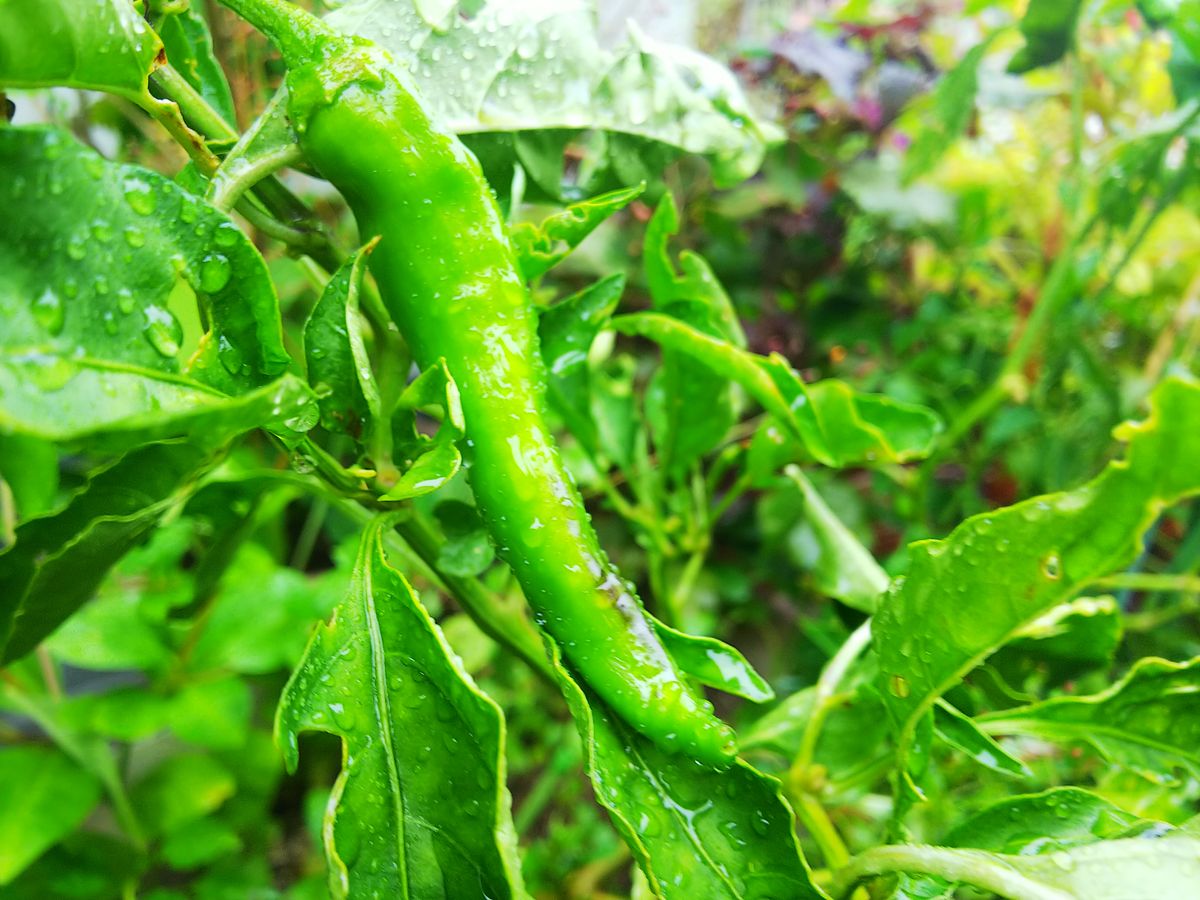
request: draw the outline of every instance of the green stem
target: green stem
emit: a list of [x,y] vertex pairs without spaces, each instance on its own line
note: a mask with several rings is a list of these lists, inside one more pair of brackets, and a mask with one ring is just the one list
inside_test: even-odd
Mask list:
[[875,847],[860,854],[835,873],[828,892],[836,899],[847,896],[859,882],[872,876],[901,872],[909,872],[936,875],[949,881],[967,883],[1013,900],[1072,900],[1074,895],[1038,884],[1005,864],[998,855],[976,850],[958,849],[913,844]]
[[265,34],[279,49],[288,67],[293,68],[300,66],[311,60],[319,51],[322,43],[330,34],[329,29],[317,18],[307,11],[284,0],[219,0],[225,5]]
[[180,111],[183,118],[190,126],[211,140],[224,141],[237,141],[238,133],[176,69],[167,62],[157,68],[151,75],[151,80],[167,99],[175,103]]
[[799,822],[803,825],[819,848],[826,866],[831,869],[841,868],[851,861],[848,849],[824,807],[812,794],[803,794],[794,799],[794,808]]
[[837,695],[837,689],[850,667],[866,648],[871,640],[870,619],[867,619],[852,633],[822,670],[815,688],[812,711],[806,724],[797,755],[790,768],[788,783],[802,787],[807,784],[816,748],[822,728],[834,705],[833,700]]
[[1089,585],[1103,589],[1160,592],[1200,592],[1200,576],[1193,575],[1161,573],[1124,572],[1097,579]]

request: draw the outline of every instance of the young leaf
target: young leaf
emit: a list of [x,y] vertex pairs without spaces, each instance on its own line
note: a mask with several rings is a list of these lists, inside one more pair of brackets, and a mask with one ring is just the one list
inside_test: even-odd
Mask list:
[[1021,74],[1056,62],[1064,56],[1074,41],[1077,22],[1083,6],[1083,0],[1031,0],[1020,24],[1020,29],[1026,43],[1014,56],[1007,67],[1010,73]]
[[277,732],[289,771],[297,767],[299,732],[322,731],[342,737],[345,760],[326,814],[325,843],[334,897],[384,896],[523,897],[504,775],[504,722],[500,709],[471,681],[403,577],[385,560],[381,534],[387,523],[378,520],[364,530],[350,588],[329,623],[319,626],[303,659],[284,691],[277,714]]
[[512,226],[510,233],[523,279],[528,282],[534,280],[559,263],[605,220],[639,196],[646,187],[642,185],[617,190],[570,205],[566,209],[546,217],[541,223],[519,222]]
[[943,693],[1026,624],[1064,601],[1089,581],[1120,568],[1137,556],[1140,537],[1164,506],[1200,491],[1200,471],[1186,461],[1200,453],[1200,433],[1190,426],[1200,415],[1200,385],[1170,378],[1151,395],[1151,415],[1144,423],[1123,425],[1119,434],[1130,442],[1125,460],[1111,464],[1100,476],[1078,489],[1035,499],[966,520],[945,540],[919,542],[910,546],[910,572],[882,601],[872,629],[880,662],[881,691],[900,734],[899,749],[902,759],[909,749],[917,723]]
[[[466,432],[458,389],[444,362],[440,361],[420,374],[405,390],[398,400],[392,424],[403,474],[381,499],[389,501],[405,500],[432,492],[446,483],[458,472],[462,458],[457,444]],[[431,438],[420,432],[416,426],[416,414],[420,409],[438,406],[442,412],[442,419],[435,436]]]
[[[277,420],[300,432],[311,426],[308,391],[293,381],[270,383],[287,369],[276,296],[262,257],[234,222],[159,175],[135,166],[110,163],[59,131],[43,128],[0,128],[0,165],[9,176],[0,181],[0,215],[11,224],[0,250],[0,311],[6,324],[0,335],[0,427],[60,442],[112,431],[111,443],[125,445],[180,434],[212,435],[215,424],[225,429],[214,440]],[[245,393],[244,403],[229,399]],[[263,391],[256,400],[246,392]]]
[[903,180],[907,182],[928,172],[944,154],[966,131],[973,115],[978,87],[978,70],[984,54],[992,43],[990,39],[981,42],[966,53],[938,84],[931,99],[931,115],[922,116],[922,127],[904,157]]
[[737,382],[769,412],[774,415],[797,444],[779,450],[782,462],[802,451],[805,457],[829,465],[847,465],[863,462],[903,461],[927,453],[941,427],[938,419],[930,411],[877,396],[857,393],[845,383],[831,379],[807,386],[781,355],[762,357],[740,349],[730,343],[711,336],[681,320],[658,313],[639,313],[620,316],[612,320],[612,327],[619,332],[647,337],[663,346],[684,352],[729,380]]
[[951,747],[963,753],[982,766],[1000,774],[1028,777],[1032,777],[1033,773],[1024,763],[1010,754],[1000,745],[980,729],[976,722],[943,700],[939,700],[934,709],[934,730],[936,735]]
[[100,798],[101,788],[100,782],[57,750],[31,745],[0,748],[0,770],[5,774],[0,780],[0,809],[5,813],[0,819],[0,845],[5,849],[0,855],[0,886],[8,884],[37,857],[75,829],[89,813]]
[[1200,778],[1200,658],[1177,664],[1154,658],[1141,658],[1122,680],[1101,693],[1088,696],[1060,696],[1031,705],[979,717],[978,723],[991,734],[1030,734],[1044,739],[1088,743],[1109,762],[1129,768],[1149,779],[1166,784],[1177,784],[1179,770]]
[[737,649],[715,638],[704,636],[695,636],[679,631],[648,615],[665,648],[683,671],[707,686],[759,703],[767,702],[775,697],[774,691],[770,686]]
[[590,414],[590,380],[588,354],[597,334],[606,324],[618,305],[626,283],[625,275],[618,273],[603,278],[581,291],[542,311],[539,316],[538,331],[542,355],[548,370],[548,396],[550,401],[567,422],[570,432],[586,447],[594,452],[600,446],[596,425]]
[[137,102],[151,101],[146,82],[163,45],[133,5],[125,0],[95,0],[82,4],[69,0],[44,0],[34,3],[0,3],[0,87],[26,88],[64,86],[117,93]]
[[827,595],[841,600],[849,606],[869,614],[874,612],[881,596],[888,588],[889,578],[871,554],[839,519],[798,467],[788,466],[785,473],[799,488],[804,500],[804,515],[815,545],[810,568],[819,589]]
[[232,126],[237,122],[231,89],[223,69],[214,54],[213,41],[207,22],[195,6],[188,5],[181,8],[174,8],[164,13],[155,28],[164,46],[167,60],[223,119]]
[[361,332],[358,316],[358,298],[366,268],[366,257],[375,246],[374,242],[354,252],[331,278],[305,324],[304,347],[309,382],[318,398],[322,426],[331,432],[348,434],[360,440],[383,419],[382,405]]
[[198,448],[182,444],[157,444],[138,449],[97,475],[60,512],[25,522],[16,529],[16,543],[0,553],[0,663],[6,663],[25,655],[90,598],[110,567],[148,535],[165,513],[187,496],[197,475],[209,464],[208,454]]
[[565,667],[557,647],[550,644],[556,674],[584,743],[587,770],[600,804],[604,806],[646,877],[654,896],[721,898],[776,897],[819,900],[825,895],[814,885],[795,838],[792,814],[780,794],[778,782],[741,761],[721,773],[667,752],[632,730],[574,678]]

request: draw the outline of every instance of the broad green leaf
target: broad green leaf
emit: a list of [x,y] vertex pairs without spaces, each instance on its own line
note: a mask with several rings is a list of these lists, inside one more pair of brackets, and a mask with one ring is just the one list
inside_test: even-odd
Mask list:
[[0,552],[0,662],[9,662],[27,653],[89,599],[111,566],[148,535],[166,512],[181,502],[193,487],[194,479],[210,461],[205,451],[183,444],[160,444],[138,449],[98,474],[61,511],[28,521],[18,527],[16,544]]
[[1124,460],[1110,464],[1100,476],[1078,489],[1037,498],[966,520],[945,539],[910,544],[910,570],[882,601],[872,628],[880,665],[881,690],[900,735],[900,757],[907,753],[916,725],[937,699],[991,653],[1018,634],[1028,623],[1064,602],[1090,581],[1127,565],[1140,551],[1140,537],[1164,507],[1200,490],[1200,471],[1189,462],[1200,450],[1200,434],[1192,426],[1200,414],[1200,387],[1191,382],[1170,378],[1151,395],[1149,419],[1121,426],[1118,434],[1130,443]]
[[377,241],[355,251],[331,278],[305,324],[304,347],[309,382],[318,398],[322,426],[329,431],[351,435],[361,442],[383,417],[382,405],[363,338],[359,318],[359,295],[366,270],[366,259]]
[[231,90],[223,69],[214,54],[213,41],[207,22],[196,6],[188,4],[181,9],[173,9],[163,15],[156,25],[156,30],[163,43],[167,60],[223,119],[232,126],[237,122]]
[[0,183],[0,215],[12,223],[0,248],[0,307],[6,326],[0,334],[0,428],[64,442],[108,432],[111,444],[124,445],[180,434],[193,434],[217,442],[233,434],[275,421],[296,432],[310,427],[311,399],[301,384],[277,379],[288,367],[274,289],[260,254],[231,220],[156,173],[134,166],[110,163],[64,134],[49,128],[0,128],[0,165],[8,175]]
[[451,576],[472,577],[479,575],[489,567],[495,558],[495,549],[485,526],[474,506],[460,501],[448,500],[435,506],[434,515],[440,525],[445,539],[438,548],[437,569]]
[[798,467],[790,466],[786,470],[787,476],[799,489],[803,498],[805,523],[811,539],[806,562],[819,590],[844,602],[851,607],[870,614],[874,612],[880,598],[889,586],[889,578],[871,554],[828,506],[816,489]]
[[563,144],[573,134],[585,129],[599,132],[607,144],[604,163],[620,179],[629,173],[619,157],[634,140],[710,157],[720,180],[730,183],[751,176],[761,163],[770,128],[756,120],[735,77],[721,65],[696,51],[655,41],[631,25],[626,42],[611,50],[602,47],[591,2],[568,0],[553,4],[498,0],[475,5],[472,16],[449,12],[444,29],[431,27],[412,0],[351,0],[329,16],[327,21],[339,30],[369,38],[385,46],[416,81],[430,109],[448,129],[465,135],[501,132],[547,132],[558,147],[551,173],[536,181],[553,195],[561,182]]
[[[694,463],[716,446],[737,420],[737,401],[729,381],[679,349],[663,347],[661,367],[657,374],[647,404],[655,425],[655,440],[664,470],[678,477],[684,475]],[[664,193],[647,227],[642,262],[655,309],[673,315],[714,338],[727,341],[744,350],[747,341],[729,297],[702,256],[686,251],[679,255],[679,272],[669,250],[670,237],[678,232],[678,212],[671,192]]]
[[1016,776],[1032,777],[1033,773],[1022,761],[1016,758],[980,729],[975,721],[944,701],[939,701],[934,710],[934,729],[936,736],[953,748],[965,754],[980,765],[997,773]]
[[843,382],[830,379],[807,386],[781,355],[761,357],[714,337],[678,319],[659,313],[639,313],[615,317],[610,325],[619,332],[647,337],[663,346],[688,354],[725,378],[739,384],[784,426],[796,445],[777,442],[779,465],[803,451],[804,457],[828,465],[850,465],[854,463],[900,461],[915,458],[928,452],[941,426],[931,411],[878,396],[858,393]]
[[[430,493],[444,485],[459,471],[462,459],[458,443],[466,432],[458,389],[443,359],[419,375],[400,396],[392,422],[397,460],[403,473],[381,499],[388,501],[404,500]],[[416,425],[416,411],[432,408],[440,408],[442,419],[436,435],[431,438],[421,432]]]
[[0,885],[6,885],[41,854],[79,826],[99,800],[102,786],[94,777],[57,750],[31,745],[0,748],[0,808],[3,812],[0,823]]
[[1080,597],[1054,608],[1025,627],[989,661],[1010,683],[1020,684],[1032,676],[1045,672],[1045,683],[1057,685],[1091,670],[1105,668],[1111,663],[1123,636],[1122,612],[1113,597]]
[[570,431],[586,447],[593,451],[598,447],[597,429],[590,412],[590,378],[588,355],[595,337],[606,324],[619,303],[626,281],[625,276],[619,273],[603,278],[581,291],[542,311],[539,317],[538,330],[542,355],[548,370],[548,398],[566,421]]
[[322,731],[342,737],[345,760],[328,808],[325,831],[331,893],[336,897],[523,897],[504,775],[504,721],[499,709],[466,674],[403,577],[385,561],[381,534],[385,524],[376,520],[363,533],[351,586],[329,623],[319,626],[303,659],[285,689],[277,715],[277,732],[289,771],[297,766],[299,732]]
[[991,43],[990,38],[971,48],[939,82],[932,95],[929,114],[921,117],[921,129],[905,154],[903,166],[903,179],[908,181],[927,173],[942,157],[947,150],[966,132],[975,108],[975,100],[978,89],[978,68]]
[[605,220],[637,198],[646,188],[642,185],[621,189],[572,204],[565,209],[547,217],[539,223],[519,222],[511,227],[510,234],[523,278],[528,282],[534,280],[559,263]]
[[0,0],[0,87],[28,88],[65,86],[111,92],[139,102],[150,101],[146,82],[163,45],[129,0],[90,0],[84,4],[71,0]]
[[1083,0],[1031,0],[1020,23],[1020,29],[1026,43],[1014,56],[1007,67],[1009,72],[1019,74],[1057,62],[1067,53],[1074,41],[1077,22],[1083,6]]
[[981,716],[978,721],[989,733],[1034,735],[1043,739],[1088,743],[1109,762],[1126,767],[1147,778],[1164,784],[1177,784],[1181,772],[1200,778],[1200,658],[1178,664],[1150,657],[1139,660],[1122,680],[1099,694],[1084,696],[1060,696],[1031,705]]
[[557,647],[550,643],[556,674],[584,743],[587,771],[600,804],[604,807],[644,873],[655,896],[721,898],[781,897],[818,900],[824,896],[814,885],[795,838],[792,813],[780,795],[779,783],[741,761],[721,772],[667,752],[631,729],[566,670]]

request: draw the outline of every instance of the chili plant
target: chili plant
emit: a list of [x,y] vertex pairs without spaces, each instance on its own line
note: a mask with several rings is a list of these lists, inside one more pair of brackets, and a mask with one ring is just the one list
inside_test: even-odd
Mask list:
[[[1127,613],[1108,590],[1193,591],[1194,575],[1142,572],[1147,534],[1200,489],[1200,388],[1181,367],[1155,383],[1139,416],[1115,432],[1125,451],[1083,484],[974,515],[883,568],[839,500],[839,471],[893,483],[898,503],[928,496],[909,464],[942,460],[1019,387],[1042,326],[1069,294],[1057,267],[997,381],[946,430],[934,410],[842,380],[804,378],[783,354],[756,352],[737,309],[702,256],[672,248],[686,224],[662,178],[674,159],[701,158],[718,186],[749,179],[781,132],[754,112],[735,77],[712,59],[631,30],[625,45],[607,48],[585,4],[347,2],[321,18],[286,0],[222,0],[227,12],[174,2],[0,2],[0,82],[20,111],[50,86],[92,91],[70,129],[47,123],[0,126],[0,311],[0,728],[0,883],[15,896],[523,897],[532,894],[796,898],[949,896],[972,889],[1018,898],[1194,896],[1199,882],[1200,660],[1140,654],[1112,673]],[[725,557],[752,507],[785,506],[802,524],[786,536],[821,604],[791,639],[769,626],[772,608]],[[1034,2],[1013,31],[1013,73],[1055,65],[1072,51],[1083,5]],[[224,69],[209,26],[259,30],[281,56],[282,81],[263,105]],[[914,145],[909,177],[921,176],[966,128],[962,107],[991,34],[942,82],[928,136]],[[565,262],[597,228],[624,236],[641,219],[640,274],[600,272]],[[97,121],[126,132],[119,159],[92,146]],[[1195,114],[1181,107],[1155,148],[1189,140]],[[1178,30],[1176,54],[1187,63],[1187,30],[1156,6],[1150,23]],[[790,658],[765,677],[751,661]],[[1111,192],[1091,218],[1114,215]],[[1082,189],[1069,202],[1084,221]]]

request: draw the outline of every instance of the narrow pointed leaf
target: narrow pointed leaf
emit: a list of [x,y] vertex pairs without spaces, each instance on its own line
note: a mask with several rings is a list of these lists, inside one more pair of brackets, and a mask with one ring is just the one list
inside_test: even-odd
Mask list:
[[[405,390],[399,399],[393,419],[393,431],[397,438],[396,449],[403,474],[381,499],[391,501],[404,500],[432,492],[448,482],[459,470],[462,460],[458,444],[466,431],[458,389],[444,361],[440,361],[420,374]],[[416,428],[416,411],[437,406],[442,412],[442,421],[435,435],[431,439]]]
[[701,766],[683,756],[670,754],[629,728],[567,671],[556,646],[550,645],[555,671],[584,743],[586,767],[599,803],[603,805],[643,871],[654,897],[754,898],[785,897],[797,900],[821,900],[825,895],[814,885],[795,838],[793,816],[781,796],[779,783],[740,760],[724,772]]
[[1007,67],[1009,72],[1019,74],[1054,63],[1061,59],[1073,44],[1078,19],[1083,6],[1083,0],[1031,0],[1020,24],[1020,29],[1026,43],[1014,56]]
[[1101,693],[1087,696],[1061,696],[1027,706],[982,716],[978,722],[992,734],[1030,734],[1044,739],[1089,744],[1109,762],[1127,767],[1152,780],[1167,784],[1178,784],[1180,772],[1200,778],[1200,658],[1178,664],[1155,658],[1142,658],[1121,681]]
[[663,644],[680,668],[689,675],[707,686],[759,703],[766,702],[774,698],[774,690],[737,649],[715,638],[687,634],[671,627],[651,616],[651,620]]
[[907,753],[917,724],[939,696],[1034,619],[1063,602],[1090,581],[1125,566],[1138,555],[1141,536],[1165,506],[1200,491],[1200,470],[1190,462],[1200,454],[1200,433],[1193,426],[1200,418],[1200,385],[1172,378],[1153,392],[1149,419],[1119,429],[1129,444],[1125,459],[1111,464],[1100,476],[1078,489],[1035,499],[966,520],[945,540],[913,543],[909,572],[882,601],[873,626],[880,666],[880,688],[900,735],[900,754]]
[[518,263],[523,277],[527,282],[536,279],[562,261],[590,234],[605,220],[637,198],[646,189],[643,184],[634,187],[619,189],[570,205],[565,209],[547,217],[539,223],[521,222],[511,227],[511,238],[518,257]]
[[167,60],[224,120],[232,126],[237,122],[231,88],[223,70],[215,55],[212,36],[206,21],[194,4],[165,13],[155,29],[163,43]]
[[1012,755],[987,734],[980,730],[975,721],[944,701],[939,701],[934,710],[934,730],[937,737],[982,766],[1000,774],[1032,778],[1033,773],[1023,762]]
[[329,623],[320,625],[281,698],[276,728],[289,770],[298,763],[298,735],[304,731],[323,731],[343,738],[344,762],[327,813],[324,835],[334,897],[524,897],[517,866],[504,765],[504,722],[500,709],[472,682],[403,577],[385,559],[381,538],[386,522],[377,521],[365,528],[350,588]]

